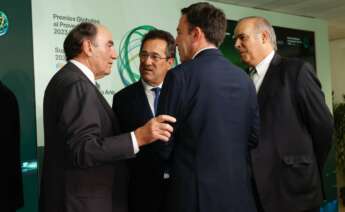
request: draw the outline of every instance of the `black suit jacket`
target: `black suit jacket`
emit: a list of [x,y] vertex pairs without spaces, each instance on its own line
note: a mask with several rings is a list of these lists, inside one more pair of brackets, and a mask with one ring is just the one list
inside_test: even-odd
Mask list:
[[201,52],[193,59],[176,67],[168,73],[165,79],[160,97],[159,114],[169,114],[176,117],[177,121],[174,130],[173,139],[169,142],[173,149],[170,156],[171,164],[171,181],[165,211],[178,212],[248,212],[256,211],[252,193],[248,165],[248,159],[249,146],[256,145],[255,134],[258,124],[258,113],[255,89],[252,82],[244,72],[227,61],[217,49],[209,49]]
[[68,63],[56,73],[49,83],[44,95],[44,118],[45,144],[40,199],[40,211],[51,212],[77,212],[99,212],[126,211],[127,202],[123,197],[125,187],[117,186],[125,183],[116,181],[117,173],[121,172],[122,162],[118,160],[134,157],[133,147],[129,133],[113,136],[119,133],[117,118],[104,98],[97,89],[81,71],[73,63]]
[[5,211],[15,211],[23,205],[23,194],[22,175],[21,171],[20,150],[20,126],[19,113],[17,101],[15,95],[6,87],[0,82],[0,116],[1,118],[0,125],[2,140],[2,145],[3,151],[1,155],[2,162],[4,161],[2,169],[2,175],[5,179],[1,181],[1,186],[2,192],[4,196],[1,200],[1,209]]
[[[128,160],[129,176],[129,186],[128,190],[129,194],[129,212],[136,212],[146,211],[155,212],[160,212],[163,199],[163,162],[157,153],[157,144],[154,143],[141,147],[139,152],[135,158]],[[114,95],[113,102],[113,110],[119,119],[120,127],[122,132],[132,131],[143,125],[153,117],[143,85],[140,79],[139,81],[123,89]]]
[[315,208],[321,204],[323,199],[321,172],[331,145],[332,137],[333,121],[327,106],[317,78],[311,66],[300,60],[283,58],[276,54],[272,60],[258,94],[261,123],[261,128],[258,148],[252,151],[252,160],[255,179],[260,199],[265,212],[295,212]]

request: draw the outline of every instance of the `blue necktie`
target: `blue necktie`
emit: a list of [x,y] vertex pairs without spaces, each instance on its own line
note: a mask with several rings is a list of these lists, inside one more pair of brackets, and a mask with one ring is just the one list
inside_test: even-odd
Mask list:
[[151,91],[153,91],[155,93],[154,102],[154,113],[156,116],[158,104],[159,98],[160,93],[161,89],[160,87],[154,87],[156,88],[152,88]]

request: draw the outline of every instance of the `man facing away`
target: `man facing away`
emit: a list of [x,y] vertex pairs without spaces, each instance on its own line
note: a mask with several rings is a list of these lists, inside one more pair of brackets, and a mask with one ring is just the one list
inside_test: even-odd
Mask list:
[[175,118],[168,116],[160,116],[149,121],[143,126],[130,133],[119,134],[118,118],[114,114],[110,107],[95,85],[95,80],[110,74],[113,61],[116,57],[112,35],[106,27],[89,23],[80,23],[69,33],[64,42],[64,49],[68,63],[52,77],[45,92],[44,107],[45,149],[40,198],[40,211],[51,212],[77,212],[110,212],[127,211],[127,203],[121,196],[126,194],[126,187],[114,187],[122,182],[116,181],[117,174],[123,171],[121,167],[122,160],[134,157],[140,147],[158,139],[168,140],[173,128],[168,124],[162,122],[173,122]]
[[252,194],[248,163],[249,150],[256,145],[256,134],[258,123],[258,114],[255,89],[248,76],[241,70],[230,63],[217,48],[224,39],[226,30],[226,19],[224,13],[209,3],[197,3],[181,10],[182,14],[178,24],[176,42],[182,64],[169,71],[163,85],[158,108],[159,114],[169,114],[175,116],[177,120],[174,130],[173,138],[167,146],[171,148],[171,152],[168,156],[171,163],[171,183],[168,190],[168,196],[164,211],[179,212],[243,212],[256,211],[254,199]]
[[[155,116],[160,91],[166,74],[173,65],[176,47],[174,37],[168,32],[160,30],[152,30],[143,36],[139,54],[140,62],[140,73],[141,79],[137,82],[123,89],[114,95],[113,102],[113,109],[119,120],[120,127],[122,132],[126,132],[134,130]],[[136,157],[128,161],[129,173],[129,212],[136,212],[146,211],[155,212],[160,212],[164,196],[164,189],[169,180],[168,173],[164,173],[166,166],[157,153],[158,149],[156,142],[143,147]]]
[[18,102],[14,93],[3,84],[2,84],[0,80],[0,116],[1,118],[0,125],[2,141],[2,147],[4,152],[1,155],[1,161],[5,161],[2,168],[2,175],[5,179],[1,181],[1,186],[2,194],[4,195],[0,202],[1,204],[1,210],[9,212],[14,212],[18,209],[24,205],[23,192],[23,187],[21,167],[20,152],[20,122]]
[[250,74],[257,89],[260,115],[260,130],[259,145],[251,154],[255,182],[257,193],[256,197],[259,211],[270,212],[306,212],[319,211],[319,207],[323,200],[322,181],[322,170],[331,146],[332,137],[333,121],[322,92],[320,83],[310,65],[298,59],[289,59],[279,56],[275,51],[277,50],[275,33],[270,23],[262,17],[247,17],[239,20],[234,33],[235,47],[239,52],[242,61],[250,67]]

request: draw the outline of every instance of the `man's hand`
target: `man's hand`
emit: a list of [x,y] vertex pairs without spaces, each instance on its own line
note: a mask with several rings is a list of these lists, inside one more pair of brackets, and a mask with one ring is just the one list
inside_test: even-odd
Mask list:
[[135,130],[134,133],[136,137],[139,146],[143,146],[144,145],[149,144],[157,140],[168,141],[173,131],[173,127],[169,124],[165,122],[175,123],[176,121],[177,120],[173,117],[168,115],[159,115],[161,116],[154,117],[143,126]]

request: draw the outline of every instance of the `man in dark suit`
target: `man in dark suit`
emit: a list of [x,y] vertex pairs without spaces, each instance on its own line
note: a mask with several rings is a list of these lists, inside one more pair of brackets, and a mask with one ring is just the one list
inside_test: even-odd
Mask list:
[[261,122],[260,130],[259,145],[251,154],[255,181],[257,189],[257,200],[259,211],[272,212],[292,212],[319,211],[319,207],[323,200],[322,183],[322,169],[325,163],[331,145],[332,137],[333,121],[322,92],[320,83],[310,65],[298,59],[289,59],[279,56],[275,51],[277,50],[275,33],[270,23],[262,17],[247,17],[239,21],[234,31],[235,46],[239,52],[242,60],[249,65],[252,78],[258,93],[258,99]]
[[134,157],[140,146],[147,144],[158,139],[168,140],[173,127],[163,122],[175,121],[173,117],[167,116],[160,116],[149,121],[143,126],[130,133],[119,134],[118,118],[113,113],[110,107],[95,85],[95,79],[99,79],[110,73],[113,60],[116,59],[111,33],[103,26],[90,23],[80,23],[69,33],[64,42],[65,55],[68,62],[63,68],[56,73],[49,83],[45,93],[44,106],[45,149],[40,198],[40,211],[51,212],[100,212],[110,212],[127,211],[127,204],[125,196],[126,188],[119,186],[122,182],[117,181],[117,175],[122,171],[122,160]]
[[17,101],[15,95],[4,85],[0,81],[0,116],[1,118],[0,125],[2,140],[2,146],[3,152],[1,155],[1,161],[4,161],[2,169],[2,175],[5,179],[1,181],[1,188],[5,198],[1,198],[1,210],[8,212],[15,212],[19,208],[23,206],[23,189],[21,168],[20,153],[20,126],[19,113]]
[[172,147],[169,159],[171,163],[171,183],[169,187],[165,211],[177,212],[256,212],[254,198],[252,194],[248,163],[249,148],[257,144],[255,139],[258,116],[255,88],[247,75],[241,70],[230,63],[217,48],[221,43],[225,36],[227,22],[224,13],[209,3],[197,3],[181,10],[182,14],[178,24],[176,42],[182,64],[169,71],[164,82],[160,98],[158,109],[159,114],[164,113],[175,116],[177,120],[169,147]]
[[[141,80],[123,89],[113,96],[113,110],[119,119],[120,128],[122,132],[132,131],[142,125],[155,116],[159,94],[165,75],[172,66],[174,62],[175,51],[176,47],[174,38],[170,33],[160,30],[151,30],[143,37],[140,49],[140,70]],[[129,212],[136,212],[147,211],[152,212],[160,212],[164,194],[164,186],[169,182],[168,173],[164,173],[165,165],[157,153],[156,143],[152,143],[142,148],[135,158],[128,160],[129,174],[129,186],[128,190],[129,194]]]

